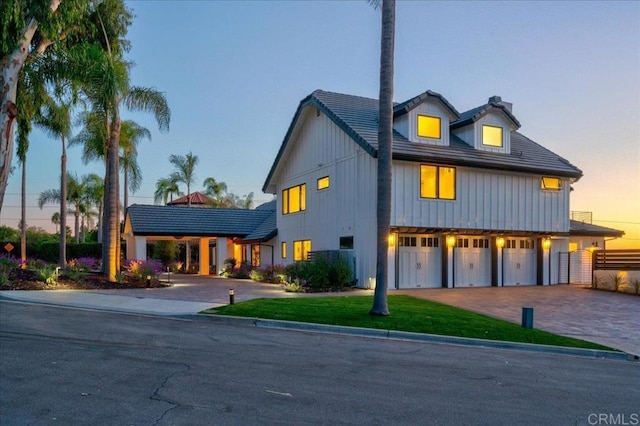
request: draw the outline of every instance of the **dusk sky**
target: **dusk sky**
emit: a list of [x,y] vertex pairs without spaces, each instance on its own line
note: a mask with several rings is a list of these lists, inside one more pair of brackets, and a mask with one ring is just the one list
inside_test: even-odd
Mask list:
[[[572,185],[571,211],[592,211],[594,223],[626,231],[625,238],[606,247],[640,246],[640,1],[576,2],[467,2],[399,1],[396,6],[395,99],[399,103],[428,89],[440,93],[461,112],[485,103],[494,94],[513,104],[513,112],[522,125],[520,132],[570,161],[584,172],[584,177]],[[229,191],[241,196],[254,191],[256,205],[273,198],[260,190],[300,100],[317,89],[378,98],[380,14],[365,1],[256,1],[128,1],[136,16],[128,34],[133,47],[128,57],[137,64],[132,70],[132,83],[165,92],[172,111],[171,132],[161,134],[151,116],[124,112],[123,119],[132,119],[152,130],[153,139],[139,144],[139,161],[143,174],[142,188],[130,198],[130,203],[152,204],[156,181],[172,172],[168,156],[192,152],[200,158],[194,190],[202,190],[202,181],[209,176],[227,183]],[[59,206],[36,207],[39,192],[58,186],[60,142],[34,130],[27,162],[28,224],[54,231],[50,218]],[[14,158],[15,171],[10,178],[0,223],[17,228],[20,215],[20,168]],[[81,176],[89,172],[104,173],[102,163],[82,165],[80,147],[69,148],[68,170]]]

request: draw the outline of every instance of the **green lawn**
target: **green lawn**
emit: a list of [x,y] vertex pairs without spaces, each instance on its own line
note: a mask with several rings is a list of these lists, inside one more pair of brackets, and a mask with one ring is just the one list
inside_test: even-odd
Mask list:
[[257,299],[205,311],[202,313],[304,322],[433,334],[484,339],[502,341],[521,342],[570,347],[611,350],[607,347],[593,343],[557,335],[537,329],[523,329],[520,325],[442,304],[403,295],[392,295],[387,298],[391,315],[387,317],[372,317],[368,313],[372,305],[372,296],[329,297],[284,299]]

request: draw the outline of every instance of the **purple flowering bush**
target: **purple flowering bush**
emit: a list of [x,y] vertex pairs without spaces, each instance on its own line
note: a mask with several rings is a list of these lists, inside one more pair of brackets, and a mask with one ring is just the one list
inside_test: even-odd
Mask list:
[[131,278],[137,281],[145,281],[147,276],[154,278],[160,273],[162,272],[162,262],[155,260],[146,260],[138,259],[140,260],[123,261],[123,267],[128,273]]
[[98,270],[100,268],[101,260],[96,258],[88,257],[82,257],[75,259],[71,259],[67,264],[67,268],[77,272],[86,272],[94,270]]

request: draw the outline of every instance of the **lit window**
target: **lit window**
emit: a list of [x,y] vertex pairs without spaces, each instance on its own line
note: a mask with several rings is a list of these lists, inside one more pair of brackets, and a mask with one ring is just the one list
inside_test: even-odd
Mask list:
[[560,178],[548,177],[542,177],[541,184],[541,188],[544,190],[561,190],[562,188],[562,182]]
[[491,146],[496,147],[503,147],[503,129],[500,127],[486,125],[482,125],[482,141],[483,145]]
[[422,115],[417,115],[417,132],[419,137],[437,139],[441,139],[441,119],[437,117],[428,116]]
[[287,243],[285,242],[281,242],[281,255],[282,259],[286,259],[287,257]]
[[288,214],[306,210],[306,184],[299,185],[289,188],[282,191],[282,210],[283,214]]
[[299,241],[294,241],[294,261],[306,261],[308,257],[308,254],[311,250],[311,240],[301,240]]
[[329,188],[330,184],[330,181],[329,176],[324,176],[326,177],[319,178],[317,181],[317,189],[320,190],[326,189]]
[[451,200],[455,199],[456,171],[454,167],[449,167],[425,165],[421,165],[420,170],[420,196],[423,198],[434,198],[447,199]]

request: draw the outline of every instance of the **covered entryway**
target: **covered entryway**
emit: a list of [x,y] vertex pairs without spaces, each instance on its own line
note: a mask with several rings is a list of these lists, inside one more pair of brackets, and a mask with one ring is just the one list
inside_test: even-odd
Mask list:
[[438,288],[442,286],[441,244],[442,244],[440,237],[432,235],[408,234],[410,235],[400,235],[398,240],[399,284],[398,288]]
[[457,238],[456,245],[453,252],[454,260],[454,287],[480,287],[491,286],[491,257],[490,242],[489,238],[477,237],[462,237]]
[[532,285],[537,284],[536,259],[535,240],[528,238],[512,238],[506,237],[503,250],[503,286]]

